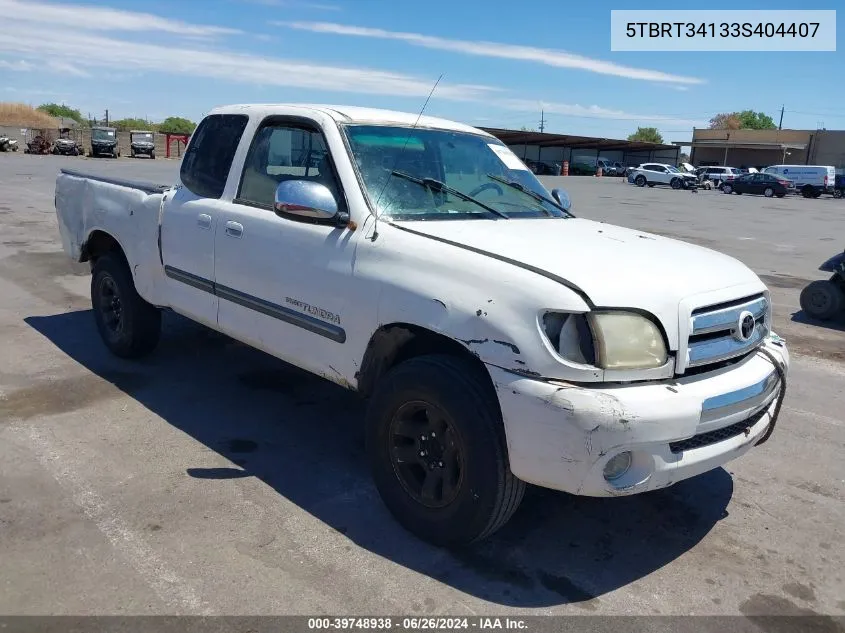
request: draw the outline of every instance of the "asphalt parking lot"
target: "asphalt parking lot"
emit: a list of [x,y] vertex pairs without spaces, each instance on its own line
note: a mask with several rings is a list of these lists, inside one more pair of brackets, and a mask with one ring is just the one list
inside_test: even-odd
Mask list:
[[576,214],[695,242],[743,259],[770,285],[775,303],[775,328],[792,349],[793,370],[778,429],[769,443],[720,469],[662,491],[627,498],[587,499],[532,488],[513,520],[487,543],[452,553],[420,543],[397,526],[382,505],[366,471],[360,422],[363,408],[354,395],[176,317],[167,318],[161,348],[142,363],[123,362],[108,355],[97,336],[90,311],[88,265],[73,265],[61,251],[53,204],[54,179],[59,166],[163,183],[174,180],[178,162],[0,155],[0,583],[0,613],[5,614],[618,614],[845,614],[845,551],[841,538],[845,517],[845,324],[810,323],[800,315],[798,296],[821,262],[845,247],[845,200],[762,197],[631,187],[618,178],[564,178]]

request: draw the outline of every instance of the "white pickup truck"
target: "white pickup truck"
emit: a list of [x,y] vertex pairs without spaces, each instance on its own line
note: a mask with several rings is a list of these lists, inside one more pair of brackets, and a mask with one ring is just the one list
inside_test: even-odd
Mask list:
[[502,142],[478,129],[437,118],[363,108],[302,105],[235,105],[212,110],[190,138],[176,186],[159,186],[64,172],[57,177],[55,202],[63,247],[71,259],[92,264],[92,312],[105,345],[119,357],[136,357],[152,352],[159,339],[161,309],[170,309],[367,397],[366,443],[373,476],[383,500],[400,523],[420,537],[439,544],[465,543],[483,538],[502,526],[519,506],[526,482],[579,495],[610,497],[658,489],[721,466],[770,437],[786,390],[789,356],[782,339],[771,331],[772,309],[766,285],[744,264],[719,252],[651,234],[572,216],[568,195],[557,189],[550,193]]

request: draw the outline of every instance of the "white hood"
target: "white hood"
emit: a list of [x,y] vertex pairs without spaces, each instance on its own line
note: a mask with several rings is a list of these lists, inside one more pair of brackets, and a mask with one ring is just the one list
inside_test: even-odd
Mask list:
[[716,251],[681,241],[639,231],[579,218],[567,219],[531,219],[416,222],[402,223],[412,230],[500,255],[545,271],[567,280],[582,290],[597,307],[627,307],[645,310],[659,318],[668,333],[678,330],[679,304],[685,298],[741,285],[758,287],[761,293],[766,287],[749,268],[738,260]]

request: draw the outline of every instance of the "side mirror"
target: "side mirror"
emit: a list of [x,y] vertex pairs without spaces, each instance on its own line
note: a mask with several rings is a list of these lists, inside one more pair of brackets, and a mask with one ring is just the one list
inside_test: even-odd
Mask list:
[[556,188],[551,191],[553,197],[558,203],[562,207],[567,211],[569,211],[571,207],[571,201],[569,196],[565,190],[558,188]]
[[322,220],[336,219],[340,222],[346,223],[348,219],[345,214],[339,213],[337,202],[329,188],[322,184],[316,182],[304,180],[288,180],[280,183],[275,191],[274,209],[277,214],[287,214]]

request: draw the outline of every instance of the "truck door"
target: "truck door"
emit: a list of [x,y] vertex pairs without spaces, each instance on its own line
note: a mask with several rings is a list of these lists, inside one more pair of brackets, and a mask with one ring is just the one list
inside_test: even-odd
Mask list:
[[215,238],[216,286],[220,300],[218,321],[220,329],[236,338],[315,373],[338,379],[337,368],[347,337],[352,338],[355,321],[351,316],[355,305],[355,286],[350,283],[353,275],[354,253],[360,231],[353,232],[311,219],[277,214],[274,210],[275,189],[282,180],[302,179],[320,182],[332,191],[341,210],[346,210],[345,199],[321,130],[315,124],[299,118],[273,117],[260,124],[246,154],[242,176],[233,200],[221,215]]
[[248,120],[246,115],[209,115],[200,124],[193,136],[183,159],[180,173],[181,187],[165,202],[161,220],[161,257],[165,273],[168,302],[174,310],[207,325],[215,327],[217,322],[218,299],[214,287],[214,240],[223,203],[219,199],[225,187],[233,158]]

